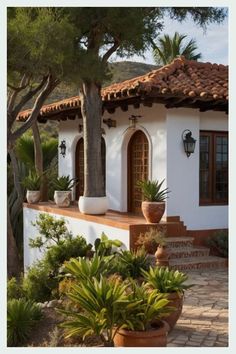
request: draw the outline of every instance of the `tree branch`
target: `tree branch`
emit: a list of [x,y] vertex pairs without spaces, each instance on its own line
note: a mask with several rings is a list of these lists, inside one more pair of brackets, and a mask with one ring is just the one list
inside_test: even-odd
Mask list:
[[59,83],[60,82],[58,79],[54,79],[51,74],[49,76],[48,74],[46,85],[37,98],[34,104],[33,108],[29,117],[25,123],[13,133],[11,134],[9,143],[7,144],[13,144],[15,141],[17,139],[29,129],[37,118],[40,112],[40,110],[44,102],[49,95]]
[[105,64],[108,60],[111,55],[117,50],[120,44],[120,41],[117,37],[114,42],[112,47],[110,47],[110,49],[103,55],[102,59],[102,63]]

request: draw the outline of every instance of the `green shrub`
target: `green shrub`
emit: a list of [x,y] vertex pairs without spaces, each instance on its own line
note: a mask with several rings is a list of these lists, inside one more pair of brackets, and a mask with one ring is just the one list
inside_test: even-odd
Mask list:
[[[107,235],[104,234],[106,233],[102,233],[100,238],[97,238],[94,243],[95,253],[100,256],[108,256],[115,252],[117,249],[118,248],[122,246],[122,242],[121,241],[117,239],[113,240],[108,239]],[[114,251],[113,247],[117,248]]]
[[226,230],[222,230],[218,231],[212,236],[207,239],[207,245],[211,247],[214,253],[215,250],[217,252],[219,256],[228,257],[228,231]]
[[116,272],[120,274],[123,278],[124,279],[128,277],[132,277],[132,278],[136,279],[142,276],[142,270],[148,270],[148,269],[150,265],[150,260],[145,250],[141,248],[136,251],[129,251],[127,250],[123,251],[119,254],[117,254],[114,265],[114,272]]
[[69,260],[71,258],[82,257],[86,256],[87,252],[92,248],[92,245],[88,245],[85,239],[81,236],[78,236],[74,238],[71,238],[61,241],[57,244],[50,247],[46,253],[44,257],[44,262],[46,262],[52,272],[53,271],[54,273],[58,273],[58,271],[61,266],[64,262]]
[[36,304],[34,302],[23,299],[10,299],[7,304],[7,342],[8,346],[19,346],[25,343],[28,338],[29,338],[31,329],[40,318],[42,317],[42,313],[40,307]]
[[35,248],[39,248],[39,249],[43,246],[49,243],[51,244],[53,243],[57,244],[61,241],[72,237],[71,233],[68,230],[66,226],[66,222],[63,218],[57,219],[51,215],[42,213],[43,214],[39,214],[38,218],[37,218],[35,223],[31,224],[36,227],[41,235],[34,239],[30,239],[29,242],[30,247]]
[[7,298],[8,300],[13,299],[18,299],[24,296],[22,286],[22,279],[21,277],[18,281],[15,277],[13,277],[7,281]]
[[42,261],[36,261],[34,265],[29,268],[23,280],[22,287],[24,294],[27,299],[33,300],[37,302],[43,302],[49,300],[52,296],[52,291],[57,289],[58,281],[51,272],[51,269]]

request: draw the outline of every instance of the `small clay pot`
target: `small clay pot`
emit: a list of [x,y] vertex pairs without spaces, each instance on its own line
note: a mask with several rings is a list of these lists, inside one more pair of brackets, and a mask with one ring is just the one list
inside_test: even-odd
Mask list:
[[71,191],[55,191],[54,194],[54,200],[57,206],[60,207],[69,207],[71,202]]
[[169,264],[169,255],[167,249],[165,245],[159,245],[155,253],[156,263],[156,265],[161,266],[168,266]]
[[148,224],[149,223],[159,223],[164,213],[165,209],[165,202],[150,202],[144,201],[141,206],[142,212]]
[[39,202],[40,198],[40,191],[35,191],[27,190],[26,197],[28,203],[31,204],[35,204]]

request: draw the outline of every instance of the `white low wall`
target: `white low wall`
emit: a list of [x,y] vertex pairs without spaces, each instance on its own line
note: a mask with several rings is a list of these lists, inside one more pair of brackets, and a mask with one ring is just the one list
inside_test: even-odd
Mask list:
[[[69,231],[72,232],[73,236],[81,235],[85,238],[87,242],[93,244],[96,238],[98,238],[103,232],[107,235],[109,239],[118,239],[124,244],[123,249],[129,249],[129,230],[125,230],[113,227],[106,225],[79,219],[70,217],[64,217],[67,223],[66,224]],[[41,252],[37,249],[29,247],[29,239],[34,238],[39,235],[39,233],[36,227],[32,225],[32,222],[35,222],[39,215],[43,212],[24,207],[23,209],[24,225],[24,269],[32,265],[35,260],[42,258],[43,252]],[[59,220],[63,216],[52,213],[47,213]]]

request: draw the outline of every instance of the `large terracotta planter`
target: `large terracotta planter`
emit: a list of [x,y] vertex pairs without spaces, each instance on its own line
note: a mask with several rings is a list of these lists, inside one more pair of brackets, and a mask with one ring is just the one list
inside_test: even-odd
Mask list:
[[159,321],[159,327],[151,329],[147,331],[134,331],[122,329],[118,330],[114,338],[115,347],[166,347],[167,343],[167,336],[169,328],[168,324],[164,321]]
[[54,200],[57,206],[60,207],[69,207],[71,200],[71,191],[55,191],[54,194]]
[[40,191],[35,191],[27,190],[26,195],[27,202],[30,204],[34,204],[39,202],[40,198]]
[[164,318],[164,319],[168,324],[170,328],[170,330],[172,330],[179,318],[182,312],[183,302],[183,298],[184,298],[183,294],[174,293],[170,293],[167,298],[170,302],[169,301],[168,306],[175,307],[176,309],[171,314]]
[[143,201],[141,207],[142,211],[147,223],[159,223],[164,213],[165,209],[165,202],[151,202]]

